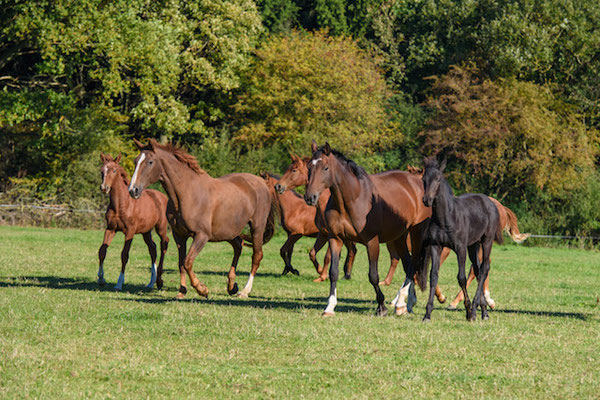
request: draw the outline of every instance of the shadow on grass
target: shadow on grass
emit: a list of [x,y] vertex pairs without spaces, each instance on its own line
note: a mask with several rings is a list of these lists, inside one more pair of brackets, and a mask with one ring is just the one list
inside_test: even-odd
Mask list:
[[[326,305],[326,298],[319,298],[317,302],[306,302],[307,299],[289,299],[281,300],[269,298],[256,297],[252,297],[244,299],[234,297],[223,299],[217,299],[211,298],[207,299],[193,298],[180,299],[170,298],[129,298],[113,299],[120,301],[154,304],[162,304],[175,302],[192,303],[200,303],[210,305],[243,307],[269,309],[284,309],[291,310],[312,309],[322,311]],[[364,307],[344,304],[349,299],[338,299],[339,303],[336,307],[336,312],[347,312],[368,313],[376,311],[374,303],[371,307]]]
[[[490,314],[497,313],[511,314],[536,316],[543,317],[552,317],[571,318],[578,319],[583,321],[587,321],[590,315],[585,313],[571,312],[542,311],[525,310],[503,309],[491,309],[487,308]],[[445,308],[446,311],[454,313],[460,312],[461,313],[465,313],[464,308],[459,308],[452,310]],[[478,308],[478,313],[480,312]]]
[[[65,290],[90,291],[114,291],[114,287],[115,283],[108,282],[104,285],[100,285],[95,281],[91,281],[84,279],[65,278],[50,276],[19,276],[15,277],[0,277],[0,288],[13,287],[40,287]],[[144,286],[140,286],[127,284],[123,284],[121,292],[131,293],[133,294],[142,291],[152,291]]]

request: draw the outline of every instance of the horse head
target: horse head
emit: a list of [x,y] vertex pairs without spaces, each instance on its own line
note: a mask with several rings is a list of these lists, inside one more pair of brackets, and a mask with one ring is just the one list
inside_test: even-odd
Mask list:
[[283,194],[288,189],[293,189],[299,186],[306,185],[308,181],[308,158],[304,159],[296,155],[291,154],[292,162],[283,175],[278,181],[275,186],[275,190],[280,194]]
[[313,154],[308,164],[309,177],[305,195],[304,197],[307,204],[312,205],[316,205],[319,197],[321,193],[332,185],[333,181],[333,165],[335,161],[335,157],[328,142],[326,142],[324,146],[318,147],[315,141],[313,140],[311,147]]
[[157,181],[162,173],[162,167],[160,162],[158,162],[156,153],[157,143],[155,139],[150,139],[149,143],[145,145],[134,138],[133,140],[140,153],[135,160],[135,170],[128,189],[131,196],[136,199],[140,197],[145,187]]
[[121,159],[120,153],[116,158],[114,158],[108,154],[101,153],[100,157],[103,164],[101,168],[102,183],[100,187],[102,192],[106,194],[110,193],[111,189],[114,185],[115,180],[120,174],[120,167],[119,163]]
[[432,156],[424,160],[424,170],[422,179],[424,187],[424,195],[422,200],[425,206],[431,207],[435,198],[436,198],[441,185],[445,179],[443,175],[443,172],[446,166],[446,158],[440,164],[436,157]]

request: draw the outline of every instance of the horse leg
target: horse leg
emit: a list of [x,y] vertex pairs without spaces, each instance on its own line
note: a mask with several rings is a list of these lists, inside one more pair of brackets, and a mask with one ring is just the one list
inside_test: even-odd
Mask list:
[[[414,276],[415,274],[414,267],[407,244],[406,236],[403,236],[392,243],[388,243],[388,248],[393,263],[398,263],[397,259],[401,259],[405,274],[405,279],[403,284],[392,303],[395,308],[396,315],[401,315],[412,312],[413,307],[416,302],[416,296],[414,288]],[[418,251],[421,251],[420,246]]]
[[114,288],[115,290],[120,291],[124,282],[124,277],[126,265],[128,261],[129,256],[129,252],[132,240],[134,235],[133,231],[129,231],[125,233],[125,241],[124,246],[121,253],[121,260],[122,264],[121,271],[117,283]]
[[327,242],[327,237],[319,233],[313,246],[309,253],[309,257],[313,264],[317,272],[321,276],[313,281],[317,282],[321,282],[323,280],[327,279],[327,276],[325,275],[324,279],[321,279],[326,272],[326,268],[322,268],[319,264],[316,256],[318,252]]
[[474,319],[471,310],[471,303],[468,294],[466,284],[466,275],[465,271],[466,255],[466,249],[463,247],[458,247],[455,251],[457,255],[458,263],[458,272],[457,279],[460,286],[463,292],[465,309],[466,309],[466,318],[470,321]]
[[[438,286],[436,286],[436,292],[435,294],[437,299],[439,303],[443,304],[447,300],[446,296],[442,293],[441,289],[438,284]],[[449,255],[451,250],[449,248],[445,247],[444,247],[440,255],[440,269],[443,264]]]
[[291,260],[294,244],[303,236],[299,234],[289,234],[288,238],[280,250],[280,255],[284,261],[285,265],[282,275],[286,275],[289,271],[298,276],[300,272],[291,265]]
[[[391,285],[396,268],[399,261],[399,257],[398,256],[394,257],[391,253],[398,253],[389,246],[393,246],[392,242],[388,242],[387,247],[391,257],[389,269],[385,279],[383,281],[379,282],[379,286],[380,285],[388,286]],[[394,301],[392,301],[392,305],[395,305]],[[397,301],[398,297],[397,295],[395,299]]]
[[378,305],[376,312],[376,316],[383,316],[387,315],[387,309],[384,303],[384,296],[379,285],[378,265],[379,249],[379,241],[377,237],[367,243],[367,251],[369,263],[369,280],[375,291]]
[[251,224],[253,243],[252,265],[250,274],[247,282],[243,290],[238,293],[238,297],[247,298],[250,293],[252,289],[253,283],[254,278],[259,267],[261,261],[263,257],[262,245],[263,241],[264,226],[263,224],[263,229],[256,229],[253,224]]
[[241,237],[236,237],[235,239],[228,241],[233,247],[234,255],[228,276],[228,280],[227,291],[230,295],[235,295],[238,291],[238,286],[235,281],[236,277],[236,270],[237,266],[242,250],[242,241]]
[[476,296],[479,294],[479,304],[481,309],[482,315],[482,319],[485,320],[489,319],[486,304],[486,299],[483,292],[484,282],[487,280],[490,268],[490,256],[491,250],[493,243],[493,239],[486,238],[485,242],[482,243],[483,254],[481,266],[479,269],[477,279],[478,277],[478,286]]
[[166,221],[164,223],[157,227],[156,230],[161,240],[160,241],[161,251],[158,268],[156,283],[157,289],[162,289],[163,285],[162,275],[163,273],[163,264],[165,255],[168,248],[169,238],[168,240]]
[[341,253],[341,248],[343,243],[341,239],[335,238],[329,238],[329,249],[331,252],[331,265],[329,270],[330,288],[328,302],[327,306],[322,315],[325,316],[333,316],[335,313],[335,307],[337,304],[337,291],[336,286],[338,278],[338,273],[339,261]]
[[428,301],[426,307],[426,312],[422,322],[429,322],[430,320],[433,307],[435,293],[435,289],[437,285],[439,268],[440,266],[440,255],[442,251],[441,246],[437,245],[432,245],[429,249],[432,263],[430,275],[430,291]]
[[148,248],[150,254],[151,260],[151,276],[150,281],[146,288],[152,288],[156,281],[156,258],[157,254],[156,250],[156,246],[152,238],[151,231],[150,231],[143,234],[143,238]]
[[347,280],[351,280],[351,273],[356,253],[357,249],[353,241],[345,241],[344,244],[347,249],[347,255],[344,266],[344,275],[343,279]]
[[104,273],[103,266],[106,255],[107,249],[114,237],[117,232],[113,230],[107,229],[105,232],[103,242],[98,252],[99,262],[99,267],[97,277],[98,275],[98,284],[102,286],[106,283],[104,277]]
[[179,236],[174,233],[174,237],[178,250],[178,264],[180,275],[180,286],[179,291],[176,297],[178,299],[183,299],[187,293],[187,289],[185,273],[185,267],[186,249],[187,237]]
[[192,243],[188,252],[185,258],[184,267],[190,280],[191,285],[195,288],[198,294],[202,297],[208,298],[208,289],[204,283],[200,282],[193,271],[193,264],[194,260],[198,254],[202,249],[206,243],[208,239],[206,235],[202,233],[196,233],[193,239]]

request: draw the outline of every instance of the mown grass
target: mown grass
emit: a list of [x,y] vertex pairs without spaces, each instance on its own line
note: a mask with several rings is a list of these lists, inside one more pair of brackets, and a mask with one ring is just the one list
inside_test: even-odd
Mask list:
[[[97,251],[103,232],[91,231],[0,227],[0,398],[143,398],[170,397],[219,398],[398,398],[408,396],[419,398],[597,398],[600,391],[600,305],[600,253],[582,250],[531,248],[511,245],[494,247],[491,288],[498,307],[486,322],[466,323],[464,311],[452,312],[437,304],[430,324],[421,324],[425,296],[421,292],[414,316],[375,318],[374,293],[368,282],[364,247],[360,247],[352,281],[341,281],[338,286],[339,303],[335,318],[320,318],[328,292],[328,283],[312,283],[315,274],[306,254],[312,242],[304,238],[297,246],[294,261],[302,276],[279,276],[283,266],[278,251],[285,238],[277,236],[265,247],[265,256],[249,299],[231,298],[225,292],[226,276],[232,253],[228,244],[208,244],[195,263],[195,271],[211,290],[210,300],[201,300],[192,290],[185,301],[173,301],[179,283],[174,242],[168,252],[164,290],[143,290],[149,277],[147,251],[140,237],[135,238],[123,293],[111,291],[119,272],[122,235],[118,236],[109,250],[105,270],[108,285],[102,288],[96,285]],[[449,298],[457,292],[455,259],[442,266],[440,282]],[[245,284],[250,262],[250,249],[244,249],[239,269],[238,284]],[[392,287],[383,288],[389,303],[402,278],[398,274]],[[382,250],[380,276],[387,272],[388,256]]]

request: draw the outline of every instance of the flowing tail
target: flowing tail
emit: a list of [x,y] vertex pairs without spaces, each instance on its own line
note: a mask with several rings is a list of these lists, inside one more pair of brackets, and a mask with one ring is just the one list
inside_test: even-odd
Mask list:
[[422,244],[421,253],[418,259],[418,263],[415,267],[415,272],[417,279],[417,284],[423,293],[427,287],[428,273],[429,269],[428,266],[430,262],[430,253],[431,252],[427,251],[428,247]]
[[503,206],[505,211],[507,215],[507,224],[503,227],[504,229],[512,239],[514,242],[520,243],[527,239],[531,235],[527,233],[520,233],[518,226],[517,216],[507,207]]

